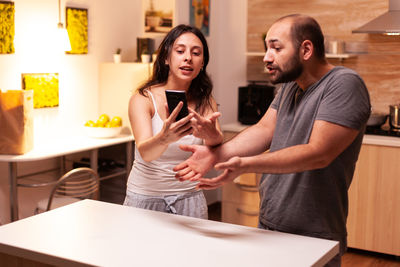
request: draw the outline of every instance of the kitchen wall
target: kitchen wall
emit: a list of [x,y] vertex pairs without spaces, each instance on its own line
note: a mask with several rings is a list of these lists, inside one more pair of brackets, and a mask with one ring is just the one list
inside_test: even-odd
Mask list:
[[[63,133],[79,130],[83,122],[101,113],[98,107],[98,71],[100,62],[112,62],[112,55],[116,48],[122,48],[122,62],[131,62],[136,61],[136,38],[143,35],[142,0],[72,0],[62,1],[62,6],[88,8],[89,26],[89,53],[85,55],[66,55],[55,47],[53,38],[58,19],[58,0],[15,0],[15,54],[0,55],[0,89],[21,89],[21,73],[59,72],[59,85],[60,103],[58,108],[35,110],[35,137],[40,138],[47,138],[58,133],[61,128]],[[211,1],[210,16],[210,34],[207,38],[211,55],[208,71],[213,79],[215,89],[214,94],[222,112],[221,123],[235,122],[237,114],[237,88],[246,84],[246,38],[247,0],[220,0]],[[8,168],[4,162],[0,162],[0,223],[9,222]],[[20,217],[31,216],[32,206],[40,196],[31,194],[34,189],[19,189]],[[50,168],[58,165],[58,160],[48,160],[32,163],[18,164],[18,174]],[[175,0],[176,23],[189,23],[189,0]]]
[[[307,14],[315,18],[320,24],[327,39],[337,39],[345,42],[345,49],[356,57],[341,60],[335,59],[328,59],[332,64],[345,66],[356,70],[364,79],[370,93],[373,109],[378,112],[389,113],[389,104],[400,103],[400,36],[387,36],[376,34],[352,34],[352,30],[357,28],[384,13],[388,10],[388,0],[344,0],[340,1],[332,0],[297,1],[285,0],[279,1],[265,0],[248,0],[247,51],[263,51],[262,33],[266,32],[275,20],[284,15],[295,13]],[[248,79],[253,80],[260,80],[266,77],[262,72],[262,57],[256,57],[250,56],[248,60]]]

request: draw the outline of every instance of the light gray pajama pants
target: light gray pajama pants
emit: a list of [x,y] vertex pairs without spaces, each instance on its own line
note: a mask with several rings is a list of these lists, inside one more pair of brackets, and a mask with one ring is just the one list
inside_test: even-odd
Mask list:
[[191,192],[182,194],[174,195],[162,196],[164,197],[142,195],[128,191],[123,205],[139,208],[181,215],[204,219],[208,219],[208,212],[207,203],[204,195],[202,191]]

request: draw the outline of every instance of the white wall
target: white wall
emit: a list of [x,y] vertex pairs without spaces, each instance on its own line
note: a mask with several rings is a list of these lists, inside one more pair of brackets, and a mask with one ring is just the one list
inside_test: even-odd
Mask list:
[[[60,104],[58,108],[36,111],[35,126],[35,134],[44,137],[57,133],[56,129],[79,129],[85,120],[96,117],[99,113],[98,106],[98,71],[100,62],[111,62],[113,53],[117,47],[122,48],[122,61],[134,61],[136,57],[136,38],[143,35],[142,29],[143,25],[141,0],[72,0],[62,1],[62,5],[66,4],[71,7],[88,8],[89,20],[89,53],[85,55],[66,55],[61,51],[54,48],[53,41],[54,32],[58,21],[58,0],[15,0],[15,54],[7,55],[0,55],[0,89],[16,89],[21,88],[21,73],[59,72],[59,84]],[[237,87],[246,84],[246,61],[245,54],[246,46],[247,0],[212,0],[210,11],[210,35],[207,39],[209,44],[211,57],[208,70],[214,82],[214,95],[222,111],[221,123],[234,122],[237,117]],[[0,221],[4,223],[9,220],[7,167],[5,163],[0,162]],[[189,0],[175,0],[175,23],[189,23]],[[22,173],[40,166],[21,164],[18,169]],[[54,161],[46,161],[49,166],[55,164]],[[40,163],[42,167],[47,164]],[[25,204],[20,202],[21,207]]]
[[[238,87],[247,84],[246,75],[246,58],[245,54],[246,50],[247,18],[247,0],[212,0],[210,8],[210,34],[207,38],[210,52],[210,62],[207,69],[214,83],[214,95],[222,113],[220,120],[221,123],[227,123],[237,121],[237,105]],[[177,19],[179,23],[189,23],[189,0],[176,0],[177,10]]]

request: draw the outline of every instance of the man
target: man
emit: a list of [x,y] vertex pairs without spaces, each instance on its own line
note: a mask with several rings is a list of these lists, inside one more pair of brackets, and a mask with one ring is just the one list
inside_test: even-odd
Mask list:
[[[232,180],[240,174],[251,172],[264,173],[260,183],[260,205],[259,228],[279,231],[340,241],[341,253],[331,262],[329,266],[340,266],[340,257],[346,249],[346,222],[348,210],[348,198],[347,191],[351,182],[362,141],[365,126],[370,114],[370,102],[368,92],[360,76],[352,70],[342,67],[335,67],[326,61],[324,47],[324,38],[319,25],[313,18],[302,15],[289,15],[278,20],[272,25],[265,39],[267,50],[264,59],[271,80],[274,84],[282,83],[281,88],[263,118],[256,124],[243,131],[230,141],[217,147],[197,146],[181,146],[182,149],[194,153],[189,159],[175,167],[176,177],[181,180],[199,180],[198,188],[212,189]],[[216,169],[223,170],[222,174],[212,179],[200,178],[215,165]]]

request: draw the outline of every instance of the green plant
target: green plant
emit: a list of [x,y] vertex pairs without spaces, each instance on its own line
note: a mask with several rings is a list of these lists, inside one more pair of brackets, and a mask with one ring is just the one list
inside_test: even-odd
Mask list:
[[121,48],[117,48],[115,54],[120,54],[121,52]]
[[143,49],[142,53],[141,54],[151,55],[150,54],[150,53],[148,49]]

